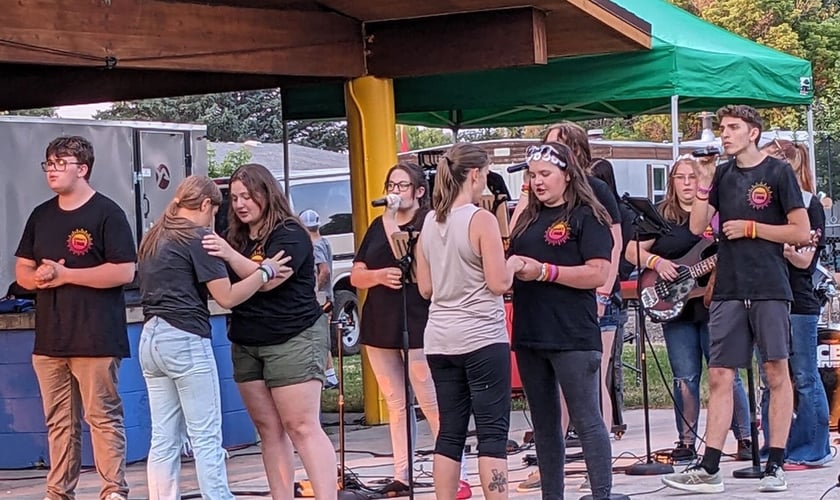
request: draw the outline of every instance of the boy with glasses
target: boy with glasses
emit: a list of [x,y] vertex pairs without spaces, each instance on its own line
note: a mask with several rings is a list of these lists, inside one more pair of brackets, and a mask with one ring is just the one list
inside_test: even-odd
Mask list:
[[99,498],[106,500],[126,500],[128,493],[125,472],[125,437],[122,402],[117,390],[120,360],[129,355],[123,286],[134,279],[136,247],[125,213],[116,203],[94,190],[89,184],[94,158],[94,148],[84,137],[57,137],[46,148],[46,160],[41,163],[48,185],[57,195],[34,209],[27,222],[16,253],[15,278],[23,288],[37,290],[35,338],[33,365],[40,386],[48,434],[50,461],[45,500],[73,499],[81,468],[81,410],[90,427],[95,463],[103,483]]

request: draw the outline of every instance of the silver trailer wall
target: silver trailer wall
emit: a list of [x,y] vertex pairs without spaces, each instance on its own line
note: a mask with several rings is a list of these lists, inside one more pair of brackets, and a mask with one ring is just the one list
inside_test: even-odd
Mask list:
[[196,125],[146,124],[135,122],[101,122],[90,120],[64,120],[17,117],[0,117],[0,223],[3,229],[0,235],[0,298],[14,280],[14,254],[28,216],[33,208],[55,195],[47,186],[41,166],[48,142],[59,136],[80,135],[91,141],[96,153],[90,181],[92,187],[115,201],[125,212],[136,240],[163,211],[181,180],[191,172],[203,175],[207,174],[206,127]]

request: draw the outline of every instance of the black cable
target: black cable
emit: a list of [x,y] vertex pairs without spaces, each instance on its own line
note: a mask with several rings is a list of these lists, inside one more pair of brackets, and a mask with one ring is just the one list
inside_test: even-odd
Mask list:
[[628,493],[627,496],[633,498],[631,497],[647,495],[657,493],[669,487],[664,485],[656,489],[640,492]]
[[840,487],[840,483],[839,483],[837,484],[836,484],[831,487],[824,492],[819,499],[820,500],[824,500],[828,494],[829,493],[833,490],[839,487]]

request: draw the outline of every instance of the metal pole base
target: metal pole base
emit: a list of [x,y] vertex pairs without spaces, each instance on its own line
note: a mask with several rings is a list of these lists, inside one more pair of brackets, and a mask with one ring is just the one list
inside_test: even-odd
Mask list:
[[760,465],[758,466],[753,465],[745,468],[739,469],[733,471],[733,477],[741,479],[760,479],[763,475],[764,469]]
[[648,462],[650,463],[639,464],[635,464],[627,468],[625,475],[661,475],[675,473],[674,469],[671,465],[657,462]]
[[[619,493],[613,493],[609,496],[610,500],[630,500],[630,497],[626,495]],[[594,499],[593,495],[589,494],[584,496],[579,499],[581,500],[594,500]]]

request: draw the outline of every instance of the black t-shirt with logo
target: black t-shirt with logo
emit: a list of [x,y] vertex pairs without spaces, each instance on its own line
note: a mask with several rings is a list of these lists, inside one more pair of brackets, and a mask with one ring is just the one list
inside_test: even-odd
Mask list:
[[[360,330],[360,343],[374,347],[395,349],[403,347],[402,331],[403,319],[403,305],[402,290],[395,290],[382,285],[378,285],[368,289],[362,312]],[[373,220],[364,237],[354,260],[365,264],[369,270],[374,270],[398,266],[385,232],[381,216]],[[423,336],[428,317],[430,302],[422,297],[416,284],[411,282],[405,287],[410,348],[418,349],[423,347]],[[400,228],[406,231],[407,225]]]
[[825,245],[823,238],[825,230],[825,213],[822,205],[815,196],[811,196],[808,207],[808,214],[811,229],[814,233],[814,242],[817,250],[808,269],[800,269],[788,263],[793,300],[791,307],[791,314],[816,315],[820,314],[820,303],[817,297],[813,286],[812,277],[819,259],[819,254]]
[[[555,283],[534,281],[521,281],[515,278],[513,286],[513,349],[523,348],[557,350],[585,350],[602,351],[601,340],[594,289],[578,289]],[[532,257],[538,261],[559,265],[563,267],[584,265],[586,261],[594,259],[610,259],[612,244],[610,228],[597,220],[589,206],[579,206],[568,212],[565,206],[542,209],[536,221],[521,234],[511,241],[510,254]]]
[[[756,166],[749,168],[739,168],[734,159],[718,167],[715,173],[709,203],[719,211],[721,228],[729,220],[753,220],[759,223],[778,225],[787,225],[787,213],[798,208],[804,208],[802,196],[792,169],[786,162],[768,156]],[[760,233],[757,239],[741,238],[730,241],[721,230],[718,256],[717,277],[713,294],[713,300],[792,300],[792,296],[786,261],[783,256],[783,245],[762,239]]]
[[[286,265],[293,269],[293,275],[280,285],[267,292],[259,292],[232,310],[230,327],[228,334],[231,341],[240,345],[259,346],[282,344],[294,337],[313,325],[324,314],[316,298],[313,247],[308,233],[297,223],[290,221],[277,225],[268,237],[264,246],[259,245],[257,241],[250,241],[242,253],[256,262],[260,262],[267,256],[273,256],[282,249],[291,259]],[[235,281],[241,280],[230,270],[231,279]]]
[[[681,258],[693,248],[704,237],[691,233],[688,219],[684,224],[669,223],[670,233],[658,236],[651,247],[650,252],[668,260],[673,260]],[[708,311],[704,306],[702,297],[687,301],[680,315],[671,321],[703,322],[708,320]],[[697,280],[702,287],[708,282],[708,275]],[[650,239],[649,237],[642,237],[641,240]]]
[[209,319],[207,282],[228,277],[227,269],[223,260],[209,255],[202,245],[201,240],[203,236],[211,232],[206,229],[197,229],[195,237],[183,243],[172,240],[160,242],[157,252],[153,255],[139,261],[138,272],[144,317],[145,322],[154,316],[160,317],[176,328],[207,338],[211,337],[211,328]]
[[[66,267],[75,269],[96,267],[105,264],[132,263],[136,261],[136,248],[131,229],[124,212],[115,202],[99,193],[94,193],[90,200],[77,209],[67,211],[60,208],[57,196],[35,208],[29,217],[15,255],[40,264],[43,258],[58,261],[64,259]],[[34,354],[58,357],[130,357],[127,333],[125,302],[122,286],[100,289],[70,284],[37,291]]]

